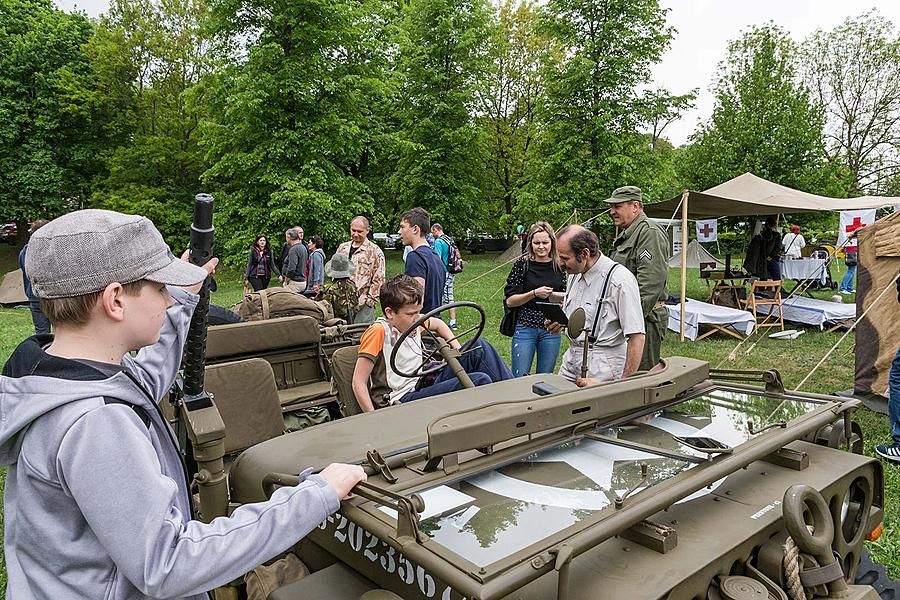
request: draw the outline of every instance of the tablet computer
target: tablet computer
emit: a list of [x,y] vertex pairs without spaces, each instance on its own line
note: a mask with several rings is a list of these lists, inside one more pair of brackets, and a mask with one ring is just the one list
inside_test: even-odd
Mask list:
[[559,323],[562,325],[568,325],[568,318],[563,310],[561,305],[552,302],[544,301],[535,301],[533,304],[538,308],[548,320]]

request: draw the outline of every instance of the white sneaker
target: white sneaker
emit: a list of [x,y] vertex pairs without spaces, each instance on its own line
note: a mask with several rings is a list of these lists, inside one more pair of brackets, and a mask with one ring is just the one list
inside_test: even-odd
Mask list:
[[840,290],[840,294],[849,295],[853,292],[846,290]]

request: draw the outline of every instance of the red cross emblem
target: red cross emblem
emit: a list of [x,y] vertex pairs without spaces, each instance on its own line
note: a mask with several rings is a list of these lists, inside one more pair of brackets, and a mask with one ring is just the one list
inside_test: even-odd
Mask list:
[[863,224],[860,217],[854,217],[853,222],[845,227],[845,231],[849,234],[860,228],[865,227],[865,224]]
[[702,227],[701,226],[700,231],[703,237],[709,237],[713,230],[709,223],[704,223]]

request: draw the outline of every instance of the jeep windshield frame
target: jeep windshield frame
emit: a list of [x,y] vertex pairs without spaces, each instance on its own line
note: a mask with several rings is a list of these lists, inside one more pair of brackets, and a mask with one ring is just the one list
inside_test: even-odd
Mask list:
[[[427,453],[418,452],[404,462],[403,475],[397,483],[382,487],[404,497],[443,487],[457,488],[475,478],[524,462],[522,457],[537,457],[560,448],[599,444],[619,446],[678,463],[685,468],[646,487],[638,486],[619,506],[612,500],[598,510],[590,511],[574,522],[531,543],[516,547],[495,560],[477,562],[428,536],[400,535],[400,519],[392,518],[375,500],[358,498],[345,502],[340,513],[349,521],[400,552],[404,557],[466,597],[487,600],[498,599],[553,570],[563,570],[569,560],[649,517],[758,460],[764,459],[789,443],[812,434],[859,405],[858,401],[798,392],[773,393],[751,386],[706,380],[657,403],[646,403],[646,407],[605,419],[592,419],[564,425],[545,414],[548,431],[528,431],[523,439],[495,441],[481,452],[466,448],[479,439],[472,431],[484,432],[484,414],[463,421],[475,427],[461,436],[471,435],[466,443],[455,444],[447,438],[429,446]],[[661,448],[608,435],[610,430],[641,417],[706,398],[712,405],[730,401],[723,393],[757,398],[780,408],[804,405],[804,411],[787,411],[785,420],[763,418],[760,422],[743,426],[744,440],[725,451],[707,455],[685,444],[675,448]],[[334,545],[328,526],[323,536],[314,531],[312,539],[339,557],[347,551]],[[427,534],[434,525],[434,519],[415,519],[415,527]],[[453,424],[464,429],[462,421],[439,419],[431,425]],[[385,481],[376,474],[369,480],[378,487]],[[498,421],[515,422],[515,415],[499,416]],[[452,453],[469,460],[445,461]],[[504,438],[494,427],[489,439]],[[435,466],[436,457],[444,458],[443,469]],[[618,495],[622,490],[604,490]]]

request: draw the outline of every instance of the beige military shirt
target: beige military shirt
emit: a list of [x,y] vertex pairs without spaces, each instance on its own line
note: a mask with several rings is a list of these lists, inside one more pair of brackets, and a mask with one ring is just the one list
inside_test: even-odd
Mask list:
[[[385,258],[383,252],[379,246],[367,238],[360,247],[353,253],[351,260],[357,268],[351,278],[359,294],[358,306],[365,306],[374,307],[379,297],[380,291],[385,279]],[[348,240],[338,247],[337,252],[349,255],[352,242]]]
[[[610,273],[610,269],[617,263],[602,254],[595,264],[586,273],[569,276],[563,310],[570,316],[578,306],[584,309],[586,316],[586,326],[593,341],[589,346],[588,376],[605,381],[620,378],[624,369],[627,336],[636,333],[645,333],[643,313],[636,278],[628,269],[621,265]],[[563,359],[560,371],[562,376],[574,381],[580,374],[585,333],[574,340],[570,339],[570,347]],[[610,280],[602,303],[600,297],[608,275]]]

